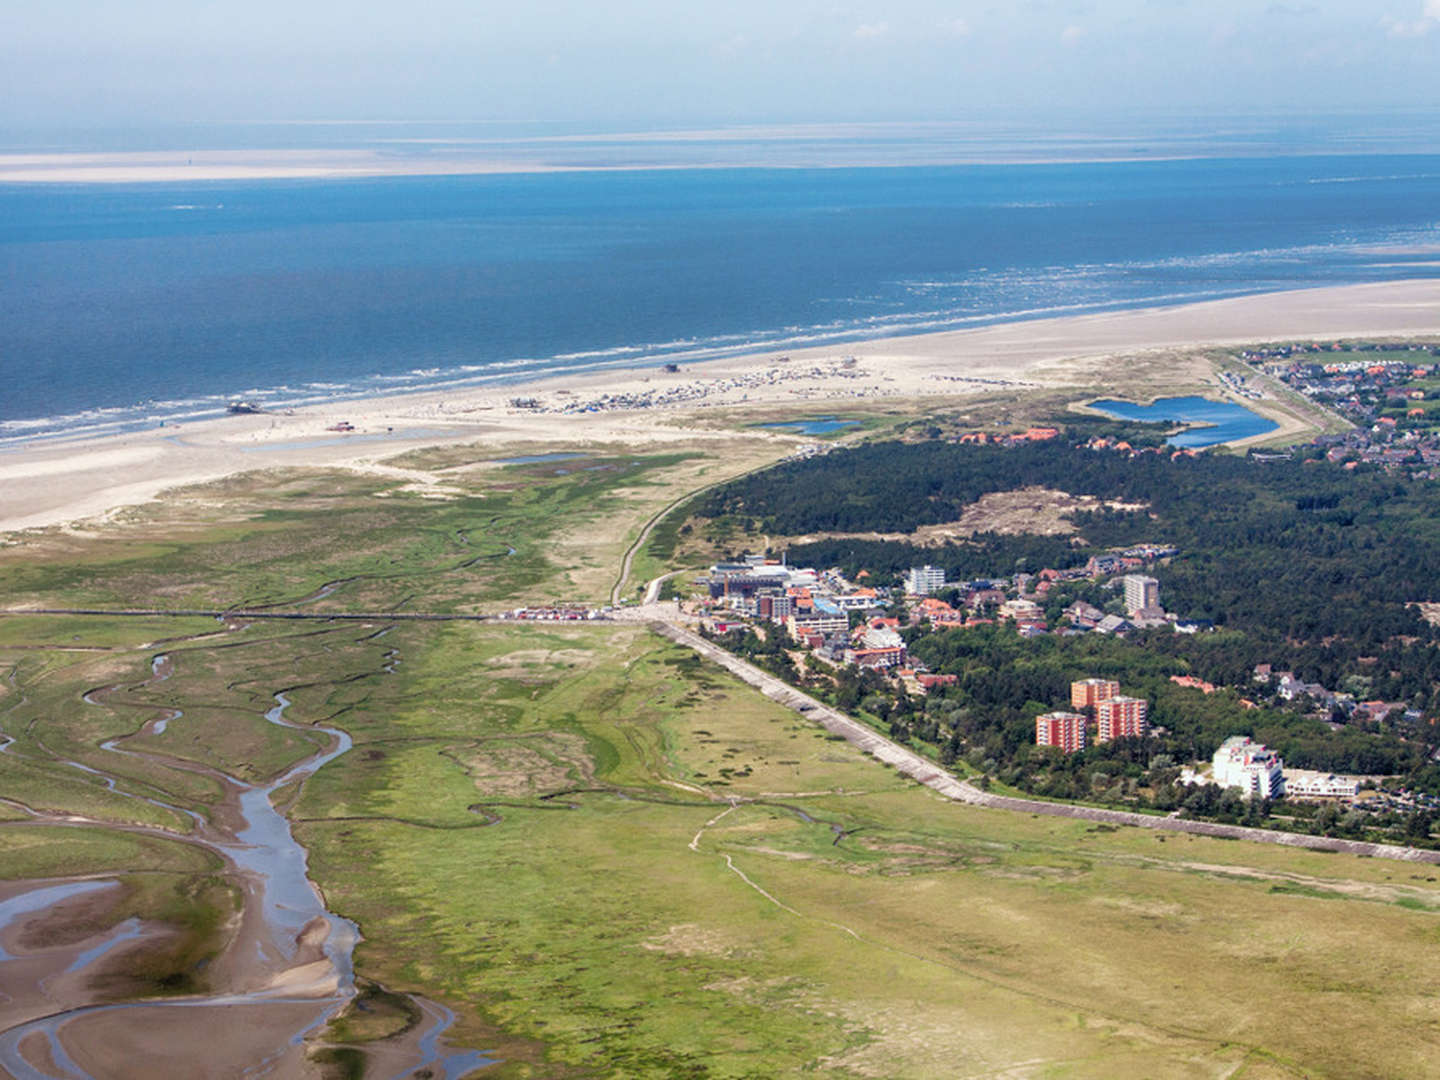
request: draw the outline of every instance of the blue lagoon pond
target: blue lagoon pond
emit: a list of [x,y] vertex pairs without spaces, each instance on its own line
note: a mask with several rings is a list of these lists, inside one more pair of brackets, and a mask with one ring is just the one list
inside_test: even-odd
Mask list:
[[1271,432],[1278,427],[1276,423],[1240,405],[1228,402],[1218,402],[1195,396],[1158,399],[1149,406],[1106,398],[1089,403],[1092,408],[1116,418],[1144,422],[1175,422],[1203,425],[1177,433],[1166,440],[1170,445],[1182,448],[1203,448]]
[[860,421],[826,417],[820,417],[811,419],[764,423],[757,426],[767,429],[778,429],[804,435],[826,435],[859,425]]

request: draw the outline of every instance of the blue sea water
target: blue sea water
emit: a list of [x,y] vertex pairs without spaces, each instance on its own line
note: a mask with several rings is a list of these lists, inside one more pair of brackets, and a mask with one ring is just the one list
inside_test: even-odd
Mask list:
[[703,169],[190,184],[0,186],[0,443],[48,434],[99,431],[214,414],[237,395],[278,407],[326,398],[503,381],[534,373],[657,364],[1071,313],[1190,301],[1296,287],[1428,276],[1440,244],[1440,156],[1391,154],[1090,163],[811,169]]
[[1267,433],[1279,427],[1275,422],[1235,403],[1214,401],[1201,397],[1159,398],[1150,405],[1107,399],[1091,402],[1091,407],[1114,417],[1144,422],[1175,422],[1204,425],[1193,429],[1179,432],[1166,440],[1169,445],[1185,448],[1202,448]]

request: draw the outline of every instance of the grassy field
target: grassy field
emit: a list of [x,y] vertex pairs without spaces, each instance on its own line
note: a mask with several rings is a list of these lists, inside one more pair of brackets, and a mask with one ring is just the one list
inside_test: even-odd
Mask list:
[[[145,798],[208,814],[220,798],[210,767],[259,781],[312,751],[320,736],[264,724],[263,714],[284,691],[292,722],[345,727],[355,748],[283,798],[330,906],[362,926],[357,965],[374,1006],[335,1025],[333,1041],[360,1048],[412,1019],[394,992],[418,991],[456,1010],[455,1038],[502,1058],[492,1076],[683,1077],[1424,1077],[1440,1056],[1440,887],[1431,868],[973,809],[945,802],[639,626],[533,624],[266,624],[0,616],[0,731],[15,741],[1,759],[0,879],[125,873],[127,908],[176,925],[182,945],[142,975],[154,986],[183,986],[234,901],[213,859],[178,836],[25,822],[25,807],[185,833],[190,820]],[[732,458],[589,448],[583,458],[502,467],[462,448],[401,458],[389,472],[268,475],[189,491],[96,535],[38,532],[0,551],[0,582],[9,603],[189,605],[304,603],[317,609],[453,609],[605,594],[641,525],[686,490],[755,465],[767,454],[738,442]],[[689,549],[676,537],[676,555],[648,551],[634,580],[668,569]],[[997,396],[974,415],[1027,419],[1024,408]],[[68,760],[116,776],[115,792]],[[406,491],[421,475],[443,498]]]
[[[352,716],[358,749],[310,785],[294,812],[328,898],[362,924],[361,968],[392,989],[422,989],[465,1004],[471,1038],[502,1049],[502,1075],[708,1076],[1148,1076],[1422,1076],[1439,1048],[1432,958],[1440,935],[1440,892],[1429,874],[1393,864],[980,811],[942,802],[658,639],[636,630],[458,627],[431,631],[413,667],[400,666],[395,699],[372,724]],[[1394,1035],[1376,1047],[1366,1034],[1389,1022]]]
[[53,529],[20,533],[0,549],[0,591],[9,606],[125,606],[170,608],[305,607],[309,610],[412,610],[467,611],[525,602],[600,601],[607,597],[623,555],[644,520],[679,494],[780,457],[788,448],[779,442],[708,443],[703,454],[683,444],[646,453],[588,448],[574,458],[505,466],[486,460],[480,451],[461,447],[410,453],[375,471],[322,470],[248,474],[171,493],[166,500],[127,510],[100,535]]

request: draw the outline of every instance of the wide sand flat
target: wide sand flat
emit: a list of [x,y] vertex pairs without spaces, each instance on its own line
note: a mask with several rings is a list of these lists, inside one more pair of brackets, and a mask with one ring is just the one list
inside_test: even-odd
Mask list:
[[[546,445],[675,443],[724,436],[693,423],[716,406],[807,404],[840,408],[848,402],[964,395],[1004,387],[1080,388],[1123,378],[1125,357],[1166,355],[1201,346],[1346,337],[1440,336],[1440,279],[1292,291],[1189,305],[1003,324],[967,330],[792,351],[784,361],[771,353],[687,365],[677,374],[632,369],[557,378],[526,384],[421,393],[312,407],[284,415],[238,416],[93,440],[29,445],[0,455],[0,532],[92,518],[152,498],[166,489],[252,470],[305,465],[363,467],[412,447],[474,441],[500,454],[510,448],[543,449]],[[536,397],[544,412],[513,408],[511,397]],[[356,426],[353,434],[338,435],[325,429],[342,419]],[[581,403],[591,403],[593,411],[563,412]]]

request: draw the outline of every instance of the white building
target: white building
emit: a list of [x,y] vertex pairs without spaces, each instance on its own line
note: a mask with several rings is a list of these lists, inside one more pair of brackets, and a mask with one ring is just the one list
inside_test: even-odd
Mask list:
[[1354,799],[1358,793],[1359,781],[1357,777],[1325,773],[1312,770],[1284,769],[1285,791],[1288,797]]
[[896,630],[886,627],[868,627],[862,635],[862,641],[864,648],[871,649],[894,648],[904,648],[904,641],[902,637]]
[[1142,611],[1162,611],[1159,599],[1159,582],[1152,577],[1141,575],[1127,575],[1123,577],[1124,599],[1127,613],[1133,615]]
[[1215,753],[1213,759],[1213,781],[1222,787],[1239,787],[1248,795],[1256,795],[1263,798],[1278,798],[1285,794],[1285,779],[1282,760],[1275,752],[1245,736],[1236,735],[1226,739]]
[[840,613],[833,614],[818,612],[802,613],[794,612],[786,618],[787,631],[797,641],[802,639],[804,635],[817,633],[823,636],[846,632],[849,628],[848,617]]
[[911,568],[905,578],[905,588],[907,594],[921,596],[929,595],[945,585],[944,569],[928,565],[924,566]]

